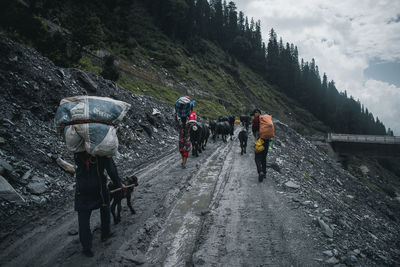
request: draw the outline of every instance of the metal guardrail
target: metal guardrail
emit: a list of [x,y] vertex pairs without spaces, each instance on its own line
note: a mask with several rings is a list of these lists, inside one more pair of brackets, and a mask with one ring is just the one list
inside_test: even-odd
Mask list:
[[365,143],[370,143],[389,144],[400,144],[400,136],[394,136],[372,135],[360,135],[344,134],[328,133],[327,143],[328,142],[344,142]]

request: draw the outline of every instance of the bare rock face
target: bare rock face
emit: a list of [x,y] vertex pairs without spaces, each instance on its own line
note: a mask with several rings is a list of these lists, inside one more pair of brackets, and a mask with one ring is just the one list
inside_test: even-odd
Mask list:
[[[16,216],[10,217],[18,208],[18,213],[34,213],[36,209],[51,208],[67,201],[72,203],[73,194],[69,189],[74,183],[74,163],[73,155],[67,151],[61,136],[55,131],[54,122],[55,113],[62,98],[78,95],[93,95],[109,97],[130,103],[132,107],[122,123],[118,126],[119,150],[115,158],[121,177],[132,174],[137,166],[151,158],[159,156],[168,151],[177,143],[176,131],[174,127],[173,110],[169,105],[153,98],[141,95],[136,95],[112,82],[92,73],[76,69],[67,69],[57,67],[48,59],[41,56],[33,49],[20,45],[9,40],[0,33],[0,174],[3,178],[5,194],[8,200],[0,203],[2,211],[0,215],[0,228],[5,227],[10,219],[17,220]],[[14,200],[20,196],[27,201],[19,205]]]

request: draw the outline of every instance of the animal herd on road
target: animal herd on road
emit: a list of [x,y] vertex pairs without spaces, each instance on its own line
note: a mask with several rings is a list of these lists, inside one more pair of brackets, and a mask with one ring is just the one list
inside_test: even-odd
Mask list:
[[[220,137],[223,142],[227,142],[229,135],[232,141],[233,139],[235,123],[235,115],[224,115],[215,120],[213,119],[208,122],[199,120],[191,125],[190,131],[190,140],[192,144],[192,155],[198,157],[201,152],[205,149],[210,135],[214,142]],[[248,130],[250,123],[251,117],[248,115],[240,115],[240,122],[243,127],[239,134],[239,138],[241,149],[241,154],[246,153],[247,142],[248,136]]]

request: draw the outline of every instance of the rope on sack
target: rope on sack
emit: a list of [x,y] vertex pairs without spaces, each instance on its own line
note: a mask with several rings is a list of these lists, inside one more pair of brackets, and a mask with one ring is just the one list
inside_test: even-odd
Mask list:
[[69,122],[63,123],[60,124],[60,131],[62,132],[66,126],[68,126],[78,124],[95,123],[99,123],[108,125],[113,126],[115,125],[111,122],[99,120],[88,119],[86,120],[77,120]]

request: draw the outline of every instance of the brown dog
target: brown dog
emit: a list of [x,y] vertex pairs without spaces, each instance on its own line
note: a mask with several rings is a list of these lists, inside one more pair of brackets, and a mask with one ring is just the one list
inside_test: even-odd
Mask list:
[[[132,214],[136,213],[134,209],[131,204],[131,197],[135,187],[138,186],[138,178],[134,175],[131,176],[125,179],[125,182],[127,186],[131,185],[135,185],[134,186],[123,189],[110,194],[111,212],[113,216],[114,222],[116,224],[118,224],[121,220],[121,215],[120,217],[121,209],[121,205],[122,199],[126,198],[127,202],[127,204]],[[111,191],[117,189],[117,188],[114,184],[110,182],[108,185],[109,191]],[[116,215],[115,210],[115,209],[118,204],[117,213]]]

